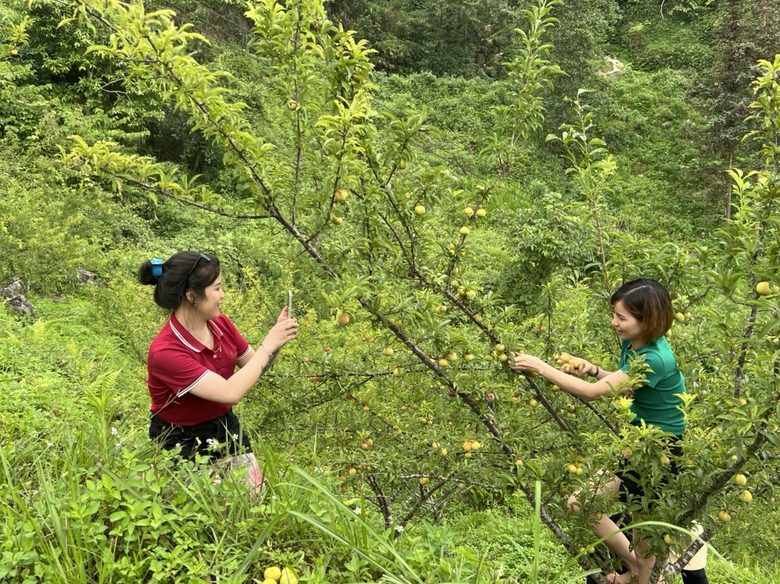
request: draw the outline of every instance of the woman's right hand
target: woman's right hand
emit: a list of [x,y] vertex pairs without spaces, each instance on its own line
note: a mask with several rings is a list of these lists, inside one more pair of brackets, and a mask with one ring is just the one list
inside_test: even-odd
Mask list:
[[560,358],[561,362],[560,371],[579,377],[585,375],[594,375],[597,371],[597,367],[588,361],[578,357],[562,352]]
[[268,333],[262,343],[271,353],[275,353],[289,341],[297,336],[298,328],[298,321],[294,318],[289,318],[286,306],[279,316],[276,323]]

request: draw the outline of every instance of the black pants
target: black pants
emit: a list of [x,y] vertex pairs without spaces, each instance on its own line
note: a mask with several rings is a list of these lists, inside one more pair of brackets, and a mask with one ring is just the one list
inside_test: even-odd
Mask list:
[[161,443],[162,447],[168,450],[180,448],[180,455],[184,458],[192,458],[195,453],[215,459],[241,452],[246,453],[252,452],[251,446],[248,436],[243,433],[238,419],[231,409],[225,414],[212,420],[193,426],[178,426],[164,421],[156,416],[152,416],[149,431],[149,437]]

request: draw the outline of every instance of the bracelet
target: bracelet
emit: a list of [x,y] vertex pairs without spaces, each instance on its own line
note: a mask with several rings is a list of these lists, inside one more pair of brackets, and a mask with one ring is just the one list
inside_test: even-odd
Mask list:
[[595,372],[594,377],[598,379],[599,373],[600,373],[600,369],[597,365],[596,370],[596,374]]
[[272,355],[272,354],[264,344],[265,343],[261,343],[260,346],[261,347],[266,351],[268,355],[269,361],[273,358]]

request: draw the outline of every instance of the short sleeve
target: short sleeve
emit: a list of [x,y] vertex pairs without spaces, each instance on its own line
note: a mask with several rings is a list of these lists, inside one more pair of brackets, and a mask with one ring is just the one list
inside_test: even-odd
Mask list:
[[632,360],[644,358],[644,363],[641,371],[645,378],[645,385],[649,387],[656,387],[668,374],[666,363],[660,354],[655,350],[644,351],[640,348],[637,352],[632,351],[628,349],[629,343],[623,340],[623,344],[619,366],[620,370],[626,373],[630,373]]
[[667,377],[669,373],[666,369],[666,363],[659,354],[654,351],[645,354],[645,369],[643,372],[646,380],[645,385],[654,388],[658,386],[661,382],[661,381]]
[[177,397],[188,392],[211,371],[202,364],[190,353],[172,348],[163,348],[153,352],[149,356],[148,368],[155,378],[171,391]]

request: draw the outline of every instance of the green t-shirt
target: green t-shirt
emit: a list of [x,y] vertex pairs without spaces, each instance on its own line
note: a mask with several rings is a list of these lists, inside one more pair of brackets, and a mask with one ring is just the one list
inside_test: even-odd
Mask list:
[[678,436],[682,435],[685,429],[685,419],[680,407],[683,401],[679,395],[686,392],[685,382],[670,346],[663,336],[656,340],[648,343],[635,351],[631,350],[629,341],[622,341],[619,368],[628,374],[630,368],[630,361],[638,356],[644,356],[647,368],[644,372],[646,383],[635,390],[631,409],[635,416],[633,423],[638,425],[641,421]]

